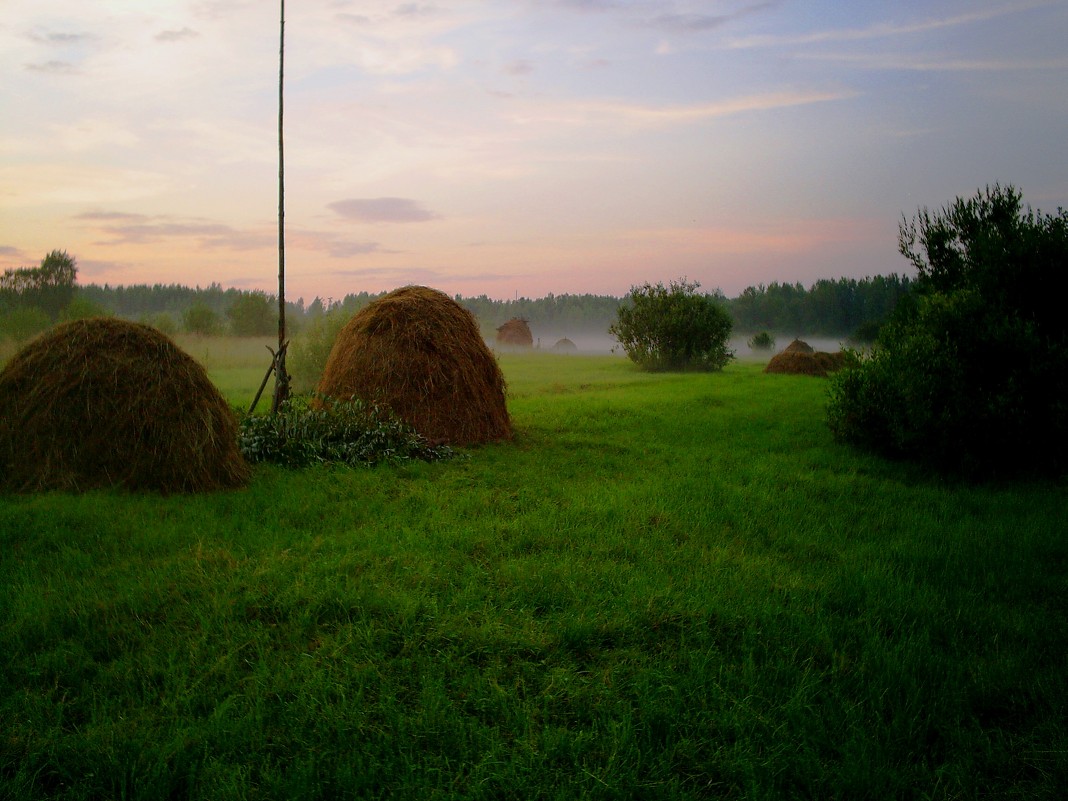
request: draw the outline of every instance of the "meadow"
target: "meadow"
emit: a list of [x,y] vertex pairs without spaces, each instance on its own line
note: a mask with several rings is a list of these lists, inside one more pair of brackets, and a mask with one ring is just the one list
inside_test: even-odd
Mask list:
[[[285,799],[308,798],[495,799],[1059,798],[1068,781],[1068,501],[1064,481],[985,485],[958,484],[836,445],[825,424],[826,380],[763,373],[760,362],[736,362],[719,374],[642,374],[619,356],[502,355],[516,440],[465,451],[461,460],[360,469],[258,467],[248,490],[170,498],[114,492],[0,497],[0,798]],[[189,347],[231,401],[246,408],[270,358],[260,342],[240,353],[204,341]]]

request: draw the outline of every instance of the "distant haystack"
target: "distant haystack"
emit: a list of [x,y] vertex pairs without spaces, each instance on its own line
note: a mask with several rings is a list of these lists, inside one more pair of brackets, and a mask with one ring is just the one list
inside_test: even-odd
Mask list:
[[496,344],[511,347],[529,348],[533,346],[533,336],[527,320],[520,318],[513,318],[496,329]]
[[785,353],[792,353],[813,354],[815,351],[809,344],[799,339],[795,339],[782,351]]
[[408,286],[395,290],[370,304],[353,317],[340,332],[328,359],[318,393],[340,400],[355,398],[385,406],[432,442],[467,445],[512,438],[512,430],[506,406],[504,378],[495,359],[483,339],[474,316],[441,291],[421,286]]
[[553,345],[552,350],[558,353],[573,353],[577,351],[577,347],[575,343],[566,337],[559,340]]
[[809,375],[822,377],[843,367],[847,358],[845,352],[839,351],[835,353],[817,352],[806,343],[796,338],[784,351],[772,357],[765,369],[766,373]]
[[20,350],[0,373],[0,489],[19,492],[45,490],[79,491],[110,486],[165,492],[191,492],[239,487],[247,483],[251,470],[237,449],[237,419],[202,367],[156,328],[111,318],[92,318],[65,323],[47,332]]

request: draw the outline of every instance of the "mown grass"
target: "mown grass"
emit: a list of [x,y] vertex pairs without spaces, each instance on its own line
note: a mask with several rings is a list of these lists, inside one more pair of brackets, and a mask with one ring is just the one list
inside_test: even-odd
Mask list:
[[[0,498],[0,605],[3,609],[0,796],[16,798],[1057,798],[1068,782],[1066,501],[1064,484],[956,485],[837,446],[825,426],[823,380],[763,374],[758,364],[739,364],[712,375],[648,375],[618,357],[504,356],[516,441],[472,450],[467,460],[366,470],[258,468],[251,489],[235,493],[167,498],[106,493]],[[250,397],[263,372],[250,385],[227,387],[230,397]]]

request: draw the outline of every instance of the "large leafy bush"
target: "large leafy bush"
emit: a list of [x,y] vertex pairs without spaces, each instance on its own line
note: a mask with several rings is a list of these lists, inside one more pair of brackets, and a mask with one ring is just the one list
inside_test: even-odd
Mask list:
[[834,378],[828,412],[830,428],[840,440],[970,475],[996,475],[1065,469],[1068,440],[1068,319],[1060,308],[1063,277],[1068,266],[1068,214],[1044,215],[1023,208],[1018,190],[996,186],[968,200],[959,199],[937,214],[923,209],[913,221],[901,224],[899,246],[919,272],[913,292],[882,330],[870,356]]
[[617,321],[610,326],[609,331],[619,342],[630,359],[643,368],[652,371],[683,370],[720,370],[734,357],[728,346],[732,325],[732,317],[716,296],[698,293],[699,283],[682,280],[672,281],[667,288],[662,283],[633,286],[627,300],[619,309]]

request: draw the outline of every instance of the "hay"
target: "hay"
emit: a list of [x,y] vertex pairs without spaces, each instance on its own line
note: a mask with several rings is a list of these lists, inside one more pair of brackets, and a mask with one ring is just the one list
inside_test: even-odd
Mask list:
[[339,334],[328,359],[319,387],[320,394],[340,400],[358,399],[385,406],[434,444],[468,445],[511,438],[512,432],[505,400],[505,382],[499,366],[481,336],[473,315],[439,290],[410,285],[394,291],[371,303],[350,320]]
[[813,348],[805,342],[799,339],[795,339],[784,349],[783,353],[793,353],[812,354],[815,352]]
[[574,342],[567,338],[562,338],[555,343],[552,348],[553,352],[566,353],[577,352],[577,347]]
[[94,318],[65,323],[40,336],[17,353],[0,374],[0,489],[21,492],[53,489],[75,491],[111,486],[166,492],[189,492],[238,487],[248,482],[250,469],[237,448],[237,423],[229,406],[209,380],[204,369],[162,333],[148,326],[110,318]]
[[497,328],[496,340],[497,344],[510,347],[517,347],[528,348],[533,346],[533,336],[527,321],[521,318],[514,318]]
[[805,352],[799,349],[792,350],[788,348],[782,352],[772,357],[765,369],[765,373],[807,375],[825,377],[830,373],[842,368],[845,364],[846,354],[841,351],[836,353],[818,352]]

